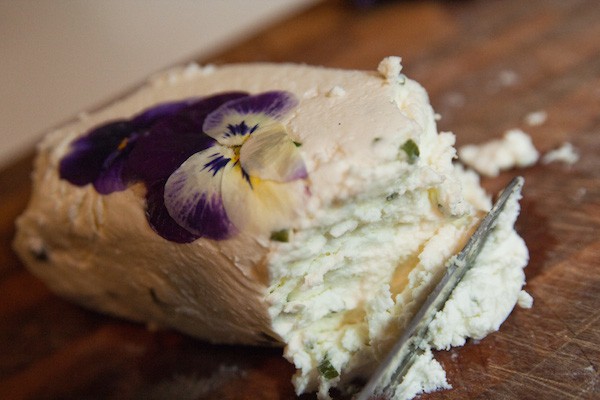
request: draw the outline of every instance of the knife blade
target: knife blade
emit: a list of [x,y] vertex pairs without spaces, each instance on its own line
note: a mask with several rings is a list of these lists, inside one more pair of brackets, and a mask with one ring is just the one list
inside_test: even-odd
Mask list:
[[354,399],[359,400],[368,400],[374,397],[379,398],[386,398],[394,384],[402,380],[419,354],[424,353],[422,349],[427,331],[437,312],[441,310],[455,288],[473,264],[495,224],[498,217],[510,199],[519,195],[524,182],[523,177],[515,177],[504,189],[488,214],[484,217],[475,231],[461,251],[450,259],[445,273],[411,320],[404,332],[383,361],[376,370],[367,383]]

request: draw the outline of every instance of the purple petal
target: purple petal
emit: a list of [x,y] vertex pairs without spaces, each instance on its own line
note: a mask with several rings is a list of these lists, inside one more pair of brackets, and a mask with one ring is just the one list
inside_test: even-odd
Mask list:
[[181,112],[179,115],[184,116],[192,123],[194,124],[198,133],[203,132],[202,128],[208,115],[225,104],[231,101],[234,101],[249,97],[248,93],[244,92],[228,92],[208,97],[202,98],[192,104]]
[[[177,214],[172,216],[178,223],[184,225],[195,234],[201,237],[205,237],[216,240],[220,240],[228,238],[235,230],[235,228],[228,218],[221,198],[220,193],[208,193],[200,190],[176,205]],[[175,182],[171,188],[171,194],[173,194],[173,190],[177,191],[178,182]]]
[[189,209],[182,208],[181,212],[184,213],[187,220],[187,225],[195,228],[194,232],[200,236],[216,240],[221,240],[226,239],[232,235],[236,230],[232,223],[228,219],[221,199],[219,195],[215,195],[209,196],[205,193],[198,193],[198,197],[188,204]]
[[102,194],[107,194],[126,189],[128,181],[122,175],[125,165],[125,160],[132,149],[135,139],[140,135],[136,132],[141,132],[159,119],[176,113],[188,106],[193,100],[187,100],[179,102],[167,103],[151,108],[130,120],[121,120],[110,122],[93,129],[86,135],[78,139],[72,144],[70,153],[62,160],[59,168],[61,177],[76,185],[81,186],[92,183],[97,191]]
[[225,102],[247,96],[244,92],[231,92],[198,100],[179,110],[177,114],[163,118],[152,126],[148,133],[139,139],[128,158],[126,169],[123,173],[131,180],[141,180],[149,185],[157,181],[166,179],[187,159],[192,155],[213,145],[216,141],[202,132],[202,126],[207,115]]
[[[206,135],[202,128],[208,115],[226,103],[233,102],[249,97],[247,93],[231,92],[204,98],[164,103],[148,109],[128,120],[120,120],[108,123],[93,129],[89,133],[73,142],[70,153],[62,159],[59,168],[61,177],[76,185],[81,186],[92,183],[98,193],[107,194],[125,189],[130,182],[141,181],[146,184],[147,218],[151,227],[160,235],[169,240],[181,243],[191,242],[199,237],[206,237],[218,240],[227,238],[236,231],[225,212],[218,186],[212,187],[212,176],[218,184],[223,170],[231,160],[231,154],[226,157],[207,153],[208,158],[202,166],[203,173],[207,178],[207,185],[191,186],[186,194],[193,193],[179,202],[177,222],[171,215],[165,204],[165,187],[167,180],[189,157],[217,144],[214,139]],[[263,113],[274,118],[285,113],[292,103],[283,95],[275,92],[257,96],[247,106],[261,109]],[[252,128],[240,125],[239,129],[247,131]]]
[[164,181],[160,181],[148,187],[146,197],[147,206],[146,211],[147,219],[152,229],[165,239],[179,243],[190,243],[200,237],[188,231],[175,222],[166,209],[164,202]]
[[135,116],[131,121],[135,127],[145,127],[149,126],[161,118],[172,116],[178,113],[182,110],[198,101],[198,98],[193,98],[180,101],[162,103],[150,108]]
[[183,163],[168,179],[165,185],[165,205],[170,215],[177,223],[196,235],[217,240],[228,238],[236,229],[228,217],[221,198],[221,184],[224,168],[231,162],[232,150],[218,145],[214,147],[195,154]]
[[93,181],[93,185],[96,191],[101,194],[109,194],[117,191],[121,191],[127,189],[127,183],[122,178],[122,173],[125,162],[125,156],[117,156],[110,164],[109,168],[102,169],[95,180]]
[[93,130],[88,134],[74,141],[71,146],[71,152],[62,159],[59,166],[59,171],[61,178],[65,179],[74,185],[81,186],[94,182],[102,171],[106,172],[107,180],[116,180],[111,184],[117,187],[121,187],[122,182],[120,176],[113,175],[110,170],[111,166],[106,164],[106,160],[110,157],[117,159],[119,155],[115,153],[126,138],[130,136],[132,129],[130,121],[120,120],[105,124]]
[[157,181],[166,179],[188,158],[195,153],[211,146],[215,140],[199,132],[196,125],[188,119],[180,117],[172,117],[162,121],[154,126],[145,137],[140,138],[128,158],[125,174],[132,180],[140,180],[149,185]]
[[203,125],[204,131],[208,133],[227,125],[225,120],[232,115],[244,115],[257,114],[264,115],[276,120],[282,117],[298,104],[296,97],[291,92],[281,91],[273,91],[247,97],[225,103],[209,115]]

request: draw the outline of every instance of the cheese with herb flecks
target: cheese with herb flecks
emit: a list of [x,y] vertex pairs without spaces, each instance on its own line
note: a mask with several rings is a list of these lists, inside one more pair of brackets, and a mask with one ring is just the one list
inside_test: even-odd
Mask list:
[[[38,148],[31,202],[18,221],[15,248],[31,271],[57,293],[93,309],[158,326],[171,327],[201,339],[219,343],[272,344],[285,346],[285,357],[297,367],[294,383],[298,393],[318,391],[320,398],[328,398],[330,387],[346,387],[356,378],[367,378],[390,348],[444,270],[446,260],[459,251],[490,204],[476,174],[451,163],[455,155],[453,133],[437,132],[435,116],[423,87],[401,74],[400,58],[390,57],[381,62],[378,72],[348,71],[289,64],[250,64],[175,68],[152,78],[142,88],[104,108],[88,113],[47,135]],[[480,338],[497,329],[518,300],[523,301],[524,268],[528,259],[526,247],[512,227],[519,210],[516,203],[509,206],[476,263],[432,325],[429,345],[439,349],[463,344],[467,337]],[[430,351],[424,352],[395,393],[398,399],[450,386]]]

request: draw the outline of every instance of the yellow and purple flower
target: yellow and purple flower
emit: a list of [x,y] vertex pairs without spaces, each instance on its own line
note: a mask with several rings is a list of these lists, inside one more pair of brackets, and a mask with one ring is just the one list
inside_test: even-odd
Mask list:
[[73,143],[70,153],[60,162],[60,176],[78,186],[92,184],[99,193],[106,194],[126,189],[130,183],[143,182],[146,187],[146,213],[148,221],[154,230],[166,239],[178,242],[189,242],[201,237],[219,240],[228,238],[240,231],[267,232],[290,218],[298,201],[296,193],[287,184],[307,178],[305,165],[298,149],[281,121],[297,104],[296,98],[289,92],[275,91],[255,95],[233,92],[202,98],[163,104],[149,109],[131,119],[114,121],[96,128]]

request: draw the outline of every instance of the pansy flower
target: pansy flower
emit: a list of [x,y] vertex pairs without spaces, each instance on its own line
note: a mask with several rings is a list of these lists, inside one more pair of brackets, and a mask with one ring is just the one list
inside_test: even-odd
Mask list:
[[98,193],[105,194],[125,189],[130,183],[143,182],[146,187],[146,214],[151,227],[166,239],[178,242],[189,242],[201,237],[224,240],[239,231],[267,232],[291,218],[298,201],[298,194],[289,185],[308,176],[299,151],[281,121],[298,103],[291,93],[279,91],[252,95],[235,92],[156,106],[129,120],[114,121],[94,129],[73,143],[71,151],[62,161],[60,167],[61,177],[76,185],[93,184]]
[[166,116],[175,114],[189,105],[190,100],[179,102],[165,103],[150,109],[129,120],[125,119],[116,120],[100,126],[92,130],[86,135],[74,141],[71,145],[71,152],[60,161],[59,172],[61,177],[76,185],[81,186],[91,183],[100,194],[107,194],[126,189],[128,183],[124,180],[123,172],[126,162],[127,156],[131,151],[135,142],[157,121]]

